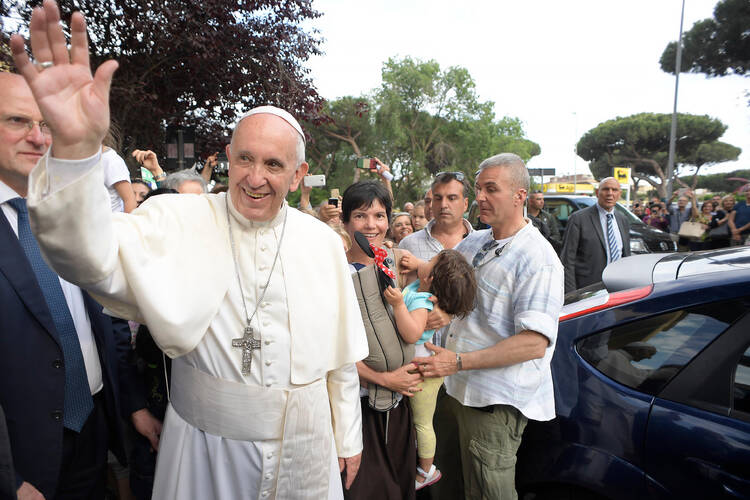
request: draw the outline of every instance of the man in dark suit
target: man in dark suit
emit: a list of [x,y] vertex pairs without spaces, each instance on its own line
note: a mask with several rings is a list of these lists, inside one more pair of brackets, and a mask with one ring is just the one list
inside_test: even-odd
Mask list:
[[626,217],[615,210],[615,205],[620,197],[621,191],[619,182],[611,177],[601,181],[597,191],[597,203],[592,206],[573,213],[569,219],[565,233],[561,255],[561,260],[565,269],[565,289],[566,293],[600,281],[605,267],[611,262],[630,255],[629,223]]
[[134,373],[129,369],[125,355],[129,348],[129,331],[113,330],[111,318],[102,312],[102,307],[83,291],[59,278],[44,262],[29,227],[25,200],[28,174],[50,145],[51,135],[25,81],[18,75],[0,72],[0,319],[0,402],[5,414],[14,468],[18,498],[103,498],[108,446],[124,462],[121,417],[130,415],[140,433],[150,433],[155,427],[134,386]]
[[16,499],[16,479],[13,464],[9,438],[5,421],[5,415],[1,405],[0,408],[0,499]]

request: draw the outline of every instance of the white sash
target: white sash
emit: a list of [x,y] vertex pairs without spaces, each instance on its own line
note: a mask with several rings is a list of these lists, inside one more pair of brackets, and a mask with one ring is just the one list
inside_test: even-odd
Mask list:
[[174,409],[185,421],[207,433],[235,440],[251,441],[282,440],[276,488],[276,499],[304,499],[317,500],[328,497],[328,486],[330,475],[332,430],[329,401],[325,380],[320,379],[308,385],[293,389],[278,389],[253,386],[214,377],[190,366],[179,358],[172,361],[171,402]]

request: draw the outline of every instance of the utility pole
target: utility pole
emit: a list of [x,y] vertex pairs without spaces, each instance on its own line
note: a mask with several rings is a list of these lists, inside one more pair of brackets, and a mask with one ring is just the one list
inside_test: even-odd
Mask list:
[[673,188],[673,177],[676,143],[677,121],[677,106],[679,82],[679,76],[681,69],[682,47],[682,38],[684,14],[685,0],[682,0],[682,4],[679,35],[676,55],[675,72],[675,83],[674,102],[671,126],[670,137],[668,162],[666,176],[667,181],[666,192],[666,200],[671,199]]

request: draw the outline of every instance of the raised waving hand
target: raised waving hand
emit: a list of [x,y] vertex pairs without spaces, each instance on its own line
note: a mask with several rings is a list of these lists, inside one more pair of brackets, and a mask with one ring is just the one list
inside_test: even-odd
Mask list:
[[11,48],[16,66],[29,85],[44,118],[52,133],[52,156],[62,159],[79,159],[91,156],[97,152],[109,127],[109,92],[113,74],[117,68],[117,63],[112,60],[103,63],[92,77],[90,66],[85,20],[80,12],[75,12],[71,19],[71,46],[69,51],[60,21],[60,14],[57,4],[52,0],[45,0],[42,7],[38,7],[33,10],[30,26],[31,45],[34,63],[28,58],[23,38],[18,35],[11,36]]

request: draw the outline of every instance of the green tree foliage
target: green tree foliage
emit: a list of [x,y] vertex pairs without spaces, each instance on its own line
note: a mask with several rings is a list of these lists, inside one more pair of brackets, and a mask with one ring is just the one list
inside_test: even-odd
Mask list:
[[[577,153],[588,162],[594,176],[600,179],[612,174],[612,168],[616,166],[630,166],[633,170],[632,176],[636,180],[644,180],[653,186],[661,197],[666,197],[666,168],[668,156],[671,114],[642,113],[623,118],[619,117],[600,124],[583,135],[577,145]],[[675,168],[675,176],[694,168],[693,181],[694,185],[700,168],[717,163],[736,160],[741,152],[740,148],[718,141],[727,128],[721,121],[705,116],[678,114]]]
[[[712,193],[730,193],[735,191],[745,183],[739,180],[731,180],[734,179],[746,179],[750,178],[750,170],[744,170],[738,170],[727,173],[708,174],[699,176],[695,187],[698,189],[705,189]],[[684,176],[681,180],[686,184],[691,182],[693,176]]]
[[[502,151],[515,152],[526,160],[540,153],[540,146],[525,138],[521,121],[515,118],[495,119],[493,102],[479,100],[473,79],[465,68],[455,67],[441,69],[436,61],[422,61],[408,57],[401,59],[390,59],[383,64],[382,85],[372,92],[372,97],[346,97],[327,103],[315,126],[306,128],[312,137],[311,168],[329,169],[329,187],[333,178],[342,187],[359,179],[361,175],[373,175],[355,169],[356,158],[376,156],[391,166],[394,174],[393,188],[397,205],[420,198],[435,173],[446,170],[466,172],[471,182],[477,166],[485,158]],[[322,158],[316,149],[325,154]]]
[[310,173],[324,173],[330,186],[346,186],[359,180],[360,171],[355,168],[357,158],[363,156],[363,148],[369,149],[375,140],[372,114],[373,104],[368,98],[362,97],[358,98],[347,96],[324,104],[320,114],[316,119],[305,124],[305,128],[312,138],[307,147],[307,158],[311,168]]
[[[703,73],[710,77],[723,76],[732,74],[747,75],[750,69],[750,2],[746,0],[720,0],[714,10],[714,17],[696,22],[691,29],[683,34],[683,44],[681,72]],[[660,59],[661,70],[674,74],[675,68],[677,42],[669,42]]]
[[[80,10],[87,20],[93,68],[107,59],[115,58],[119,63],[111,91],[112,116],[133,147],[154,149],[163,153],[164,126],[169,123],[197,127],[197,150],[208,154],[224,147],[226,139],[225,132],[235,119],[238,109],[269,103],[281,106],[298,116],[311,116],[316,113],[322,101],[313,87],[308,70],[301,65],[312,55],[319,54],[319,40],[301,27],[302,23],[321,15],[311,7],[311,0],[264,0],[253,2],[237,0],[58,0],[66,27],[73,10]],[[32,9],[40,1],[2,0],[3,12],[13,12],[25,19],[26,26]]]

